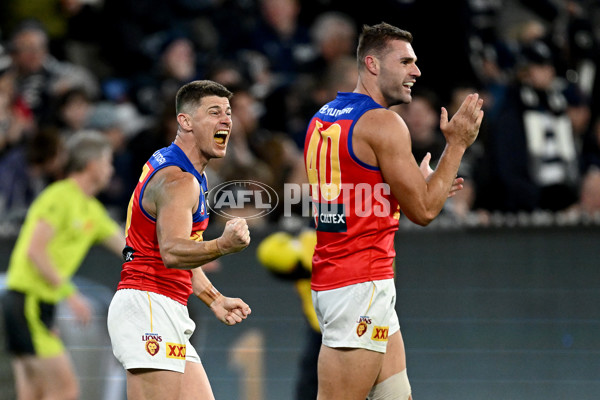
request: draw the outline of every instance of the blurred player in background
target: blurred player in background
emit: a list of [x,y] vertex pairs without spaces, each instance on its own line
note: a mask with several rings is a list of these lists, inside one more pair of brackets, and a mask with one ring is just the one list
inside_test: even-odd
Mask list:
[[277,278],[293,282],[301,301],[302,310],[307,322],[305,343],[300,361],[295,390],[295,400],[314,400],[317,395],[318,380],[317,375],[317,363],[321,342],[321,334],[316,314],[312,302],[310,283],[312,264],[312,257],[316,241],[316,232],[312,229],[306,228],[296,235],[281,231],[273,233],[264,238],[257,248],[257,260]]
[[3,304],[8,350],[14,358],[12,363],[18,400],[61,399],[79,399],[79,387],[73,365],[55,328],[55,318],[57,303],[66,299],[77,320],[85,325],[93,315],[90,306],[70,280],[77,271],[92,245],[100,243],[120,257],[125,241],[118,224],[111,219],[102,205],[95,197],[108,183],[113,172],[111,146],[104,136],[95,132],[79,132],[67,141],[68,159],[66,168],[67,178],[49,185],[37,198],[30,207],[11,256],[7,276],[7,291]]

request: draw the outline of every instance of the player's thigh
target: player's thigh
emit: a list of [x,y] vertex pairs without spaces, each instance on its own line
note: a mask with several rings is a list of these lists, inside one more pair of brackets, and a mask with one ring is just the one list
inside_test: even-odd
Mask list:
[[381,371],[377,379],[376,384],[406,369],[406,358],[404,344],[401,331],[398,331],[388,337],[387,351],[384,356]]
[[199,399],[208,400],[214,400],[214,397],[209,380],[202,363],[186,361],[186,364],[181,392],[180,400],[195,400]]
[[179,372],[167,370],[145,369],[131,369],[126,371],[127,387],[127,400],[179,400],[180,397],[184,374]]
[[363,349],[333,348],[322,345],[319,357],[318,366],[318,376],[319,380],[318,399],[323,400],[337,399],[342,400],[364,400],[375,383],[383,362],[384,353]]

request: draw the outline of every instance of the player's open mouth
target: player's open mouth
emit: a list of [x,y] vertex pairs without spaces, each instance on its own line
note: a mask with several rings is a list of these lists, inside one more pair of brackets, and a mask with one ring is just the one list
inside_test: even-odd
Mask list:
[[226,143],[229,132],[230,131],[224,130],[219,130],[221,131],[217,131],[214,136],[214,140],[217,144],[222,145],[223,145]]
[[406,87],[409,89],[411,89],[414,84],[414,82],[407,82],[402,85]]

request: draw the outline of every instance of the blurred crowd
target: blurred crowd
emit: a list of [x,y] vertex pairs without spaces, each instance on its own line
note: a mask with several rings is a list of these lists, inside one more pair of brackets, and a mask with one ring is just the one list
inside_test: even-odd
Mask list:
[[[235,95],[232,102],[234,124],[226,158],[210,164],[208,175],[210,186],[233,179],[253,179],[269,185],[282,194],[284,182],[305,183],[302,156],[305,128],[316,110],[340,91],[353,91],[357,77],[355,50],[361,26],[385,21],[412,32],[421,75],[413,90],[413,102],[396,107],[410,128],[416,161],[431,152],[433,168],[445,145],[438,123],[441,105],[453,113],[467,93],[477,91],[485,98],[485,117],[478,141],[469,151],[459,173],[466,178],[465,189],[449,201],[445,211],[462,219],[475,212],[483,221],[493,212],[565,211],[592,215],[600,213],[600,5],[595,0],[457,0],[442,2],[407,0],[378,0],[376,5],[336,0],[5,0],[0,5],[0,221],[20,223],[33,198],[50,182],[63,176],[65,139],[80,130],[97,130],[108,136],[113,147],[115,173],[110,187],[99,196],[116,219],[123,221],[130,196],[144,163],[156,149],[171,144],[177,129],[174,107],[175,92],[182,84],[197,79],[211,79],[226,85]],[[278,222],[282,212],[271,213],[271,222]]]

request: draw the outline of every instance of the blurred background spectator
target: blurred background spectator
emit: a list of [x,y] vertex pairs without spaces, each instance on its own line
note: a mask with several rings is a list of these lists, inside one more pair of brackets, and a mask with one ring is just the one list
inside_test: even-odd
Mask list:
[[[18,144],[34,130],[34,124],[33,114],[31,111],[16,94],[16,87],[15,72],[5,70],[0,70],[0,155],[4,154],[11,147]],[[11,61],[7,60],[7,66]]]
[[85,89],[90,97],[96,97],[99,93],[99,87],[96,77],[83,67],[56,59],[49,51],[48,37],[44,26],[36,20],[26,20],[18,25],[9,42],[9,49],[12,59],[12,63],[8,70],[15,74],[15,84],[16,96],[33,114],[35,120],[39,123],[50,117],[50,107],[53,100],[71,88],[78,87]]
[[[504,0],[444,2],[437,4],[435,14],[427,2],[382,0],[377,10],[337,0],[302,2],[295,0],[229,0],[177,1],[65,0],[20,2],[8,0],[0,4],[0,162],[22,153],[41,129],[57,131],[63,139],[82,129],[96,129],[109,136],[115,152],[115,183],[99,197],[120,217],[141,167],[153,151],[172,142],[176,129],[170,118],[174,112],[174,93],[181,84],[196,79],[215,79],[233,90],[234,126],[228,156],[210,170],[212,183],[247,175],[264,181],[282,194],[285,182],[303,183],[302,150],[306,125],[318,105],[335,97],[337,91],[353,91],[356,78],[355,46],[361,26],[385,20],[413,32],[415,48],[423,74],[414,87],[414,102],[397,108],[411,129],[416,160],[431,150],[434,166],[443,142],[439,130],[439,106],[445,106],[452,116],[465,94],[477,90],[485,99],[486,116],[477,144],[466,158],[460,175],[466,178],[465,188],[448,206],[462,218],[472,211],[529,211],[541,208],[557,211],[578,204],[590,166],[600,166],[598,80],[600,4],[591,0]],[[529,50],[541,46],[549,49],[551,60],[534,61]],[[531,129],[543,132],[543,140],[531,141]],[[541,73],[548,81],[545,86],[534,82]],[[435,26],[442,34],[433,35],[429,26]],[[269,222],[277,222],[280,216],[274,212]]]
[[[412,32],[422,76],[415,83],[412,103],[397,108],[410,128],[416,161],[420,161],[428,150],[434,167],[443,144],[439,127],[440,106],[446,106],[451,117],[467,94],[477,91],[485,98],[485,116],[478,140],[465,157],[458,174],[466,179],[465,188],[449,201],[443,212],[453,219],[488,224],[495,217],[544,209],[599,221],[600,209],[600,80],[597,73],[600,56],[600,3],[595,0],[463,0],[448,2],[379,0],[376,7],[343,0],[172,0],[4,0],[0,2],[0,223],[20,224],[30,203],[45,186],[63,176],[63,140],[82,130],[93,129],[109,137],[114,153],[115,173],[108,188],[98,196],[115,219],[125,223],[127,203],[144,164],[156,149],[170,145],[176,134],[174,93],[182,84],[195,79],[213,79],[233,90],[233,132],[226,157],[207,169],[210,187],[229,180],[249,179],[268,184],[283,198],[285,183],[306,183],[302,152],[306,125],[318,107],[336,96],[337,91],[353,91],[357,77],[355,47],[362,25],[389,22]],[[310,222],[297,216],[305,211],[300,203],[291,208],[293,218],[284,217],[282,207],[265,218],[252,221],[254,232],[264,233],[263,228],[295,235]],[[314,349],[319,344],[316,330],[307,326],[307,344],[298,377],[298,399],[310,397]],[[296,282],[306,312],[309,304],[306,276]],[[281,245],[269,254],[294,254]]]
[[165,106],[164,102],[174,97],[177,91],[184,83],[201,78],[196,59],[196,50],[192,41],[184,35],[174,31],[166,36],[160,46],[157,62],[150,68],[149,72],[140,73],[131,80],[130,97],[133,102],[144,115],[158,115],[161,109]]
[[30,137],[23,143],[10,149],[0,159],[0,221],[5,222],[11,222],[21,224],[31,203],[46,186],[62,176],[65,159],[63,141],[57,130],[45,129],[38,132]]
[[508,212],[543,210],[558,211],[566,209],[577,201],[577,190],[579,182],[579,148],[573,125],[568,113],[569,103],[566,95],[567,83],[557,77],[552,54],[549,47],[542,41],[534,41],[523,47],[520,54],[517,79],[507,90],[503,103],[499,106],[498,117],[491,125],[489,145],[487,151],[491,161],[492,177],[497,182],[493,208]]
[[93,103],[86,91],[79,87],[75,87],[66,91],[55,99],[51,115],[46,124],[57,128],[65,139],[76,133],[76,132],[85,128],[93,108]]

